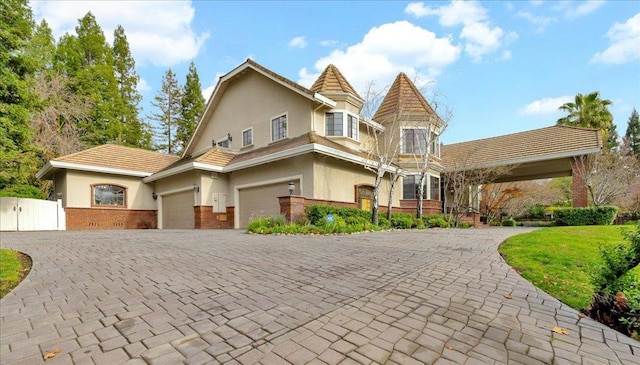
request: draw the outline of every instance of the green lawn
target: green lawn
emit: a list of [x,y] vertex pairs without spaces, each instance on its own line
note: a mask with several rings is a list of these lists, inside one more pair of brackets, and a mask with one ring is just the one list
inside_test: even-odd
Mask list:
[[20,283],[25,273],[25,270],[29,270],[28,260],[22,259],[20,253],[16,251],[5,249],[0,249],[0,298],[4,297],[7,294]]
[[[590,270],[598,265],[600,258],[600,247],[623,241],[622,229],[633,230],[634,226],[582,226],[580,227],[554,227],[541,229],[509,238],[499,249],[505,260],[525,278],[541,289],[572,307],[576,309],[585,308],[590,303],[593,293],[593,289],[590,283],[589,274]],[[640,267],[636,267],[635,271],[640,273]]]

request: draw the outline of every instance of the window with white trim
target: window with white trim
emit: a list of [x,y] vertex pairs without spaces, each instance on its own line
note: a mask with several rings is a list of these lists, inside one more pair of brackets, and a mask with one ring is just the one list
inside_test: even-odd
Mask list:
[[126,207],[126,188],[121,186],[109,184],[97,184],[92,186],[92,206]]
[[271,119],[271,141],[277,141],[283,139],[287,137],[287,114],[282,115],[275,118]]
[[427,130],[424,128],[402,128],[401,153],[406,154],[422,154],[426,152],[427,142]]
[[431,200],[440,201],[441,199],[440,194],[441,196],[440,178],[436,176],[430,176],[430,192],[429,199]]
[[253,144],[253,138],[252,134],[253,130],[254,129],[250,128],[245,130],[242,132],[242,146],[245,147]]
[[330,112],[326,113],[325,124],[325,136],[346,136],[355,140],[359,140],[359,120],[357,116],[346,112]]
[[439,136],[436,132],[431,132],[430,143],[430,153],[431,153],[437,157],[440,157],[440,149]]

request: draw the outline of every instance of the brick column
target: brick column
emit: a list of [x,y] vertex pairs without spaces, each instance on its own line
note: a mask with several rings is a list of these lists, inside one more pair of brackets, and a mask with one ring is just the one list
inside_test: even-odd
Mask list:
[[283,197],[278,197],[280,206],[280,214],[284,215],[287,222],[293,222],[303,217],[304,217],[304,209],[306,201],[306,198],[299,196],[281,196]]
[[580,156],[578,157],[574,157],[572,161],[572,195],[573,207],[588,207],[588,189],[585,177],[586,173],[588,170],[588,161],[587,156]]

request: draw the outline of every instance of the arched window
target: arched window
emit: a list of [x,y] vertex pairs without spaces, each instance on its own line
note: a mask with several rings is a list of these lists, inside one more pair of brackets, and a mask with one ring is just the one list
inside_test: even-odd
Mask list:
[[121,186],[109,184],[97,184],[92,186],[92,206],[126,207],[126,188]]

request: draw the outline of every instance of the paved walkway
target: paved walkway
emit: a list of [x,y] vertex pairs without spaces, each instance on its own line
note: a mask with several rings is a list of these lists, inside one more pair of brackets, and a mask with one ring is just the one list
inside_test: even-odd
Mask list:
[[[255,236],[236,231],[157,231],[1,233],[0,245],[21,250],[33,257],[33,269],[25,281],[0,302],[0,362],[4,364],[40,364],[46,353],[61,350],[45,364],[305,364],[640,364],[640,344],[587,318],[540,291],[511,270],[496,252],[498,243],[522,229],[481,229],[375,233],[346,236]],[[569,330],[567,335],[551,332],[555,325]]]

